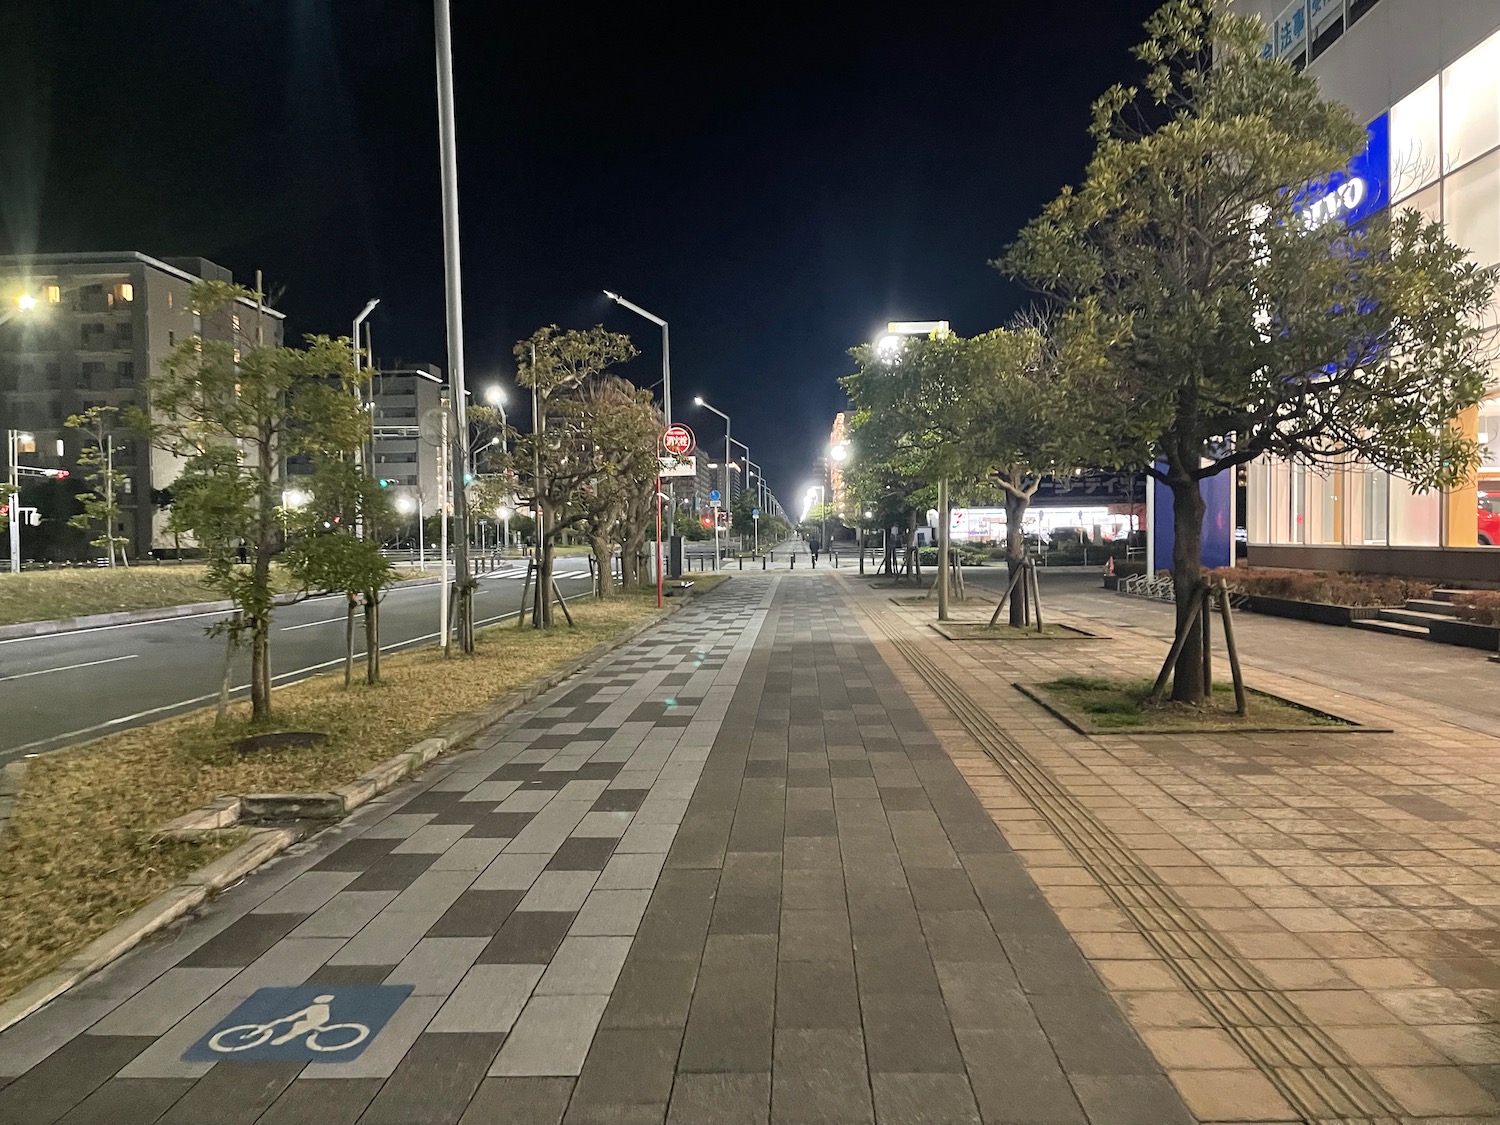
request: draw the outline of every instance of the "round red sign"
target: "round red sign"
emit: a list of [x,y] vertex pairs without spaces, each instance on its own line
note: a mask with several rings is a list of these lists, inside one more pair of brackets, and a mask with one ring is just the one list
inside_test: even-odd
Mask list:
[[663,430],[662,443],[665,452],[680,457],[685,457],[691,455],[695,447],[695,439],[693,433],[688,427],[679,424],[675,424]]

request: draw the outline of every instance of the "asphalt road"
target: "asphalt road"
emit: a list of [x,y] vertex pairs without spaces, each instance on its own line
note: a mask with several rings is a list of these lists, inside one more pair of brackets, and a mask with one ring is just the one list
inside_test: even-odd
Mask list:
[[[220,613],[173,620],[104,628],[0,642],[0,762],[56,748],[206,704],[216,697],[222,672],[223,643],[205,635],[205,629],[227,614]],[[316,598],[277,610],[273,626],[272,673],[280,685],[338,665],[343,659],[343,606],[340,598]],[[437,638],[439,587],[435,584],[394,588],[381,607],[382,651],[391,652]],[[476,599],[476,622],[486,624],[518,612],[525,562],[504,571],[482,576]],[[555,563],[559,587],[566,598],[587,594],[591,587],[586,557],[562,557]],[[243,654],[235,661],[234,680],[236,694],[248,692],[248,658]],[[362,629],[356,652],[363,654]]]

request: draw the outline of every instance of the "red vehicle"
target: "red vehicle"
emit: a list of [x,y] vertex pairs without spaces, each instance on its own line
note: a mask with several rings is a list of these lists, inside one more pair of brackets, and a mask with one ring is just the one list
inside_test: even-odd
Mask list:
[[1480,491],[1478,498],[1477,523],[1479,545],[1500,545],[1500,494],[1488,494]]

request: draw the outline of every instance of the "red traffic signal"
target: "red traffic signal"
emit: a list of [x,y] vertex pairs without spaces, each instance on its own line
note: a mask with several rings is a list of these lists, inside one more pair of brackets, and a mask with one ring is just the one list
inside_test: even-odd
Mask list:
[[701,519],[701,523],[704,528],[710,530],[714,528],[714,520],[712,516],[703,516]]

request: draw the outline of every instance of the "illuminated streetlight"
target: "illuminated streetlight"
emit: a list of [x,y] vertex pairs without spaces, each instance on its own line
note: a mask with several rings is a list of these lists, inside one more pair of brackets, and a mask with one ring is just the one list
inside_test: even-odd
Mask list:
[[30,311],[34,309],[37,303],[36,297],[30,294],[23,294],[18,299],[17,304],[19,309],[23,311]]
[[604,296],[657,325],[662,329],[663,348],[663,414],[666,425],[670,427],[672,423],[669,330],[667,321],[612,291],[604,290]]
[[497,384],[493,384],[486,388],[485,395],[485,399],[488,404],[497,407],[503,405],[506,401],[506,396],[502,387]]

